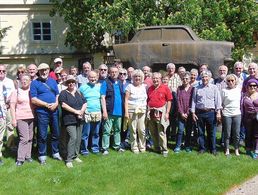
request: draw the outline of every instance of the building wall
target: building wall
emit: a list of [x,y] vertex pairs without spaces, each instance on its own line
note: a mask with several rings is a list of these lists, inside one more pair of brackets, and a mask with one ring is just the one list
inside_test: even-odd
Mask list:
[[[93,63],[96,67],[103,62],[103,54],[100,53],[92,55],[76,52],[75,48],[65,46],[65,38],[67,26],[61,17],[50,17],[49,12],[51,9],[51,5],[48,0],[0,0],[0,28],[3,28],[11,26],[11,29],[7,31],[7,35],[3,39],[0,44],[0,62],[8,65],[9,74],[14,75],[16,70],[16,67],[21,64],[28,65],[32,63],[39,64],[43,62],[53,65],[53,59],[57,57],[63,58],[65,66],[73,65],[78,66],[80,62],[89,58],[94,59]],[[33,32],[32,23],[35,22],[51,22],[51,32],[52,40],[48,41],[38,41],[33,40]]]

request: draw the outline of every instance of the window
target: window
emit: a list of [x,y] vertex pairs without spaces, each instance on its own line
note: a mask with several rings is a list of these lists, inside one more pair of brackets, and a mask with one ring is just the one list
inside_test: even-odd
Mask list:
[[36,41],[51,41],[51,23],[49,22],[33,22],[32,24],[33,36],[33,40]]

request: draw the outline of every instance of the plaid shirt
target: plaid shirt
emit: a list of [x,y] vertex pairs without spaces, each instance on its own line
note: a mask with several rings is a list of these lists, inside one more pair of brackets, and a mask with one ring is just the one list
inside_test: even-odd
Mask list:
[[177,88],[182,85],[182,82],[180,76],[176,73],[171,77],[170,78],[168,82],[168,86],[171,92],[174,91],[172,92],[177,92]]

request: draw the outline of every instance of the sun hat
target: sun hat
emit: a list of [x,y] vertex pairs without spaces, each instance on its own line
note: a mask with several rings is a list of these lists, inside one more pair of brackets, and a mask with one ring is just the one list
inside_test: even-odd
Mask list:
[[45,69],[49,69],[49,65],[45,63],[41,63],[38,67],[37,69],[40,70]]
[[252,83],[256,83],[254,84],[258,85],[258,80],[254,78],[252,78],[247,81],[247,85],[251,84]]
[[67,79],[64,83],[66,86],[70,81],[74,81],[76,84],[76,80],[74,76],[73,75],[69,75],[68,74]]

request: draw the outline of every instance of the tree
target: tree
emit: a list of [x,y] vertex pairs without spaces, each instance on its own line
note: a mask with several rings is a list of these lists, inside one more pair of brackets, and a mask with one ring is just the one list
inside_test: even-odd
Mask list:
[[235,59],[240,59],[244,52],[249,48],[254,46],[253,34],[257,30],[257,5],[255,0],[221,0],[219,1],[209,0],[136,0],[65,0],[61,1],[57,0],[52,0],[54,7],[50,15],[59,14],[69,26],[66,38],[66,44],[78,48],[76,49],[90,52],[95,51],[104,50],[105,48],[101,43],[104,34],[107,33],[114,36],[118,31],[121,36],[131,37],[137,28],[152,25],[163,25],[182,24],[191,26],[196,33],[202,38],[212,40],[222,40],[233,41],[235,44],[234,54],[233,55]]

